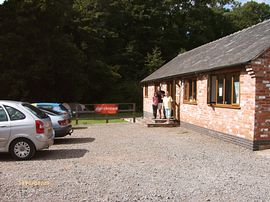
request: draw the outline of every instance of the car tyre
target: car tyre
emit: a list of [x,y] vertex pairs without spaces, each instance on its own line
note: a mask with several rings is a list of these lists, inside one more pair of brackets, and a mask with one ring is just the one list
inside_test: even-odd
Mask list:
[[35,155],[36,151],[35,145],[29,140],[25,138],[18,138],[20,139],[16,139],[11,143],[10,148],[10,152],[12,156],[15,160],[28,160],[32,158]]

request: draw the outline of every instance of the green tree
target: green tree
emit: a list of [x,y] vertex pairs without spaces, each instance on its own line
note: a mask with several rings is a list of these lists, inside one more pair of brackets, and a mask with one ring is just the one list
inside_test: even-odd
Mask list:
[[265,20],[270,19],[270,6],[267,4],[263,3],[259,3],[252,1],[244,4],[243,5],[239,4],[233,8],[233,9],[228,15],[235,27],[235,30],[243,29],[261,22]]
[[[145,1],[135,0],[23,0],[9,0],[0,6],[0,63],[2,72],[0,76],[0,87],[1,99],[22,99],[30,101],[57,101],[95,103],[100,102],[136,102],[142,105],[140,80],[176,56],[181,52],[189,50],[229,34],[240,29],[257,23],[269,18],[269,5],[252,2],[242,5],[233,0],[151,0]],[[224,8],[228,4],[234,5],[232,10]]]
[[149,72],[150,73],[154,72],[156,70],[161,67],[164,63],[165,62],[162,58],[161,50],[157,47],[155,47],[152,52],[153,53],[147,53],[147,55],[145,59],[145,65]]
[[47,1],[32,1],[28,0],[23,1],[9,0],[4,3],[0,8],[0,61],[2,73],[0,79],[1,86],[0,91],[3,99],[9,99],[35,101],[40,101],[44,100],[51,101],[65,101],[80,100],[83,93],[83,86],[87,85],[87,80],[83,77],[86,60],[83,52],[78,48],[74,42],[73,33],[74,25],[72,21],[74,15],[73,8],[73,2],[69,0]]

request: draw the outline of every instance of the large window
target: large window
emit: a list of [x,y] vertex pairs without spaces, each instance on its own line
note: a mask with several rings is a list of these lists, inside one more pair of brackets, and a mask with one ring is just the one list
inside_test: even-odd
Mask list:
[[210,104],[219,106],[238,107],[240,106],[240,96],[239,92],[240,92],[239,78],[239,74],[232,73],[234,74],[224,74],[210,75],[208,83],[208,103]]
[[196,104],[197,100],[197,80],[195,79],[186,79],[184,82],[184,102],[187,103]]

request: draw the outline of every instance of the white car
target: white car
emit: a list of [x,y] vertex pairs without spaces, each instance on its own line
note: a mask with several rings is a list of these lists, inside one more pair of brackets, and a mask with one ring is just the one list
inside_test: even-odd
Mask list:
[[28,103],[12,101],[6,101],[0,100],[0,152],[10,152],[13,158],[20,160],[27,160],[31,158],[35,155],[36,151],[41,150],[50,146],[54,143],[54,132],[50,118],[43,112],[37,108]]

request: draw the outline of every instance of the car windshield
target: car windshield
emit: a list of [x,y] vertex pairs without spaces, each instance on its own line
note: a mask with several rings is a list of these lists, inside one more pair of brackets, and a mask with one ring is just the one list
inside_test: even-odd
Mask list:
[[39,109],[30,104],[26,103],[22,104],[23,108],[24,107],[33,114],[37,117],[41,119],[48,118],[48,115]]

